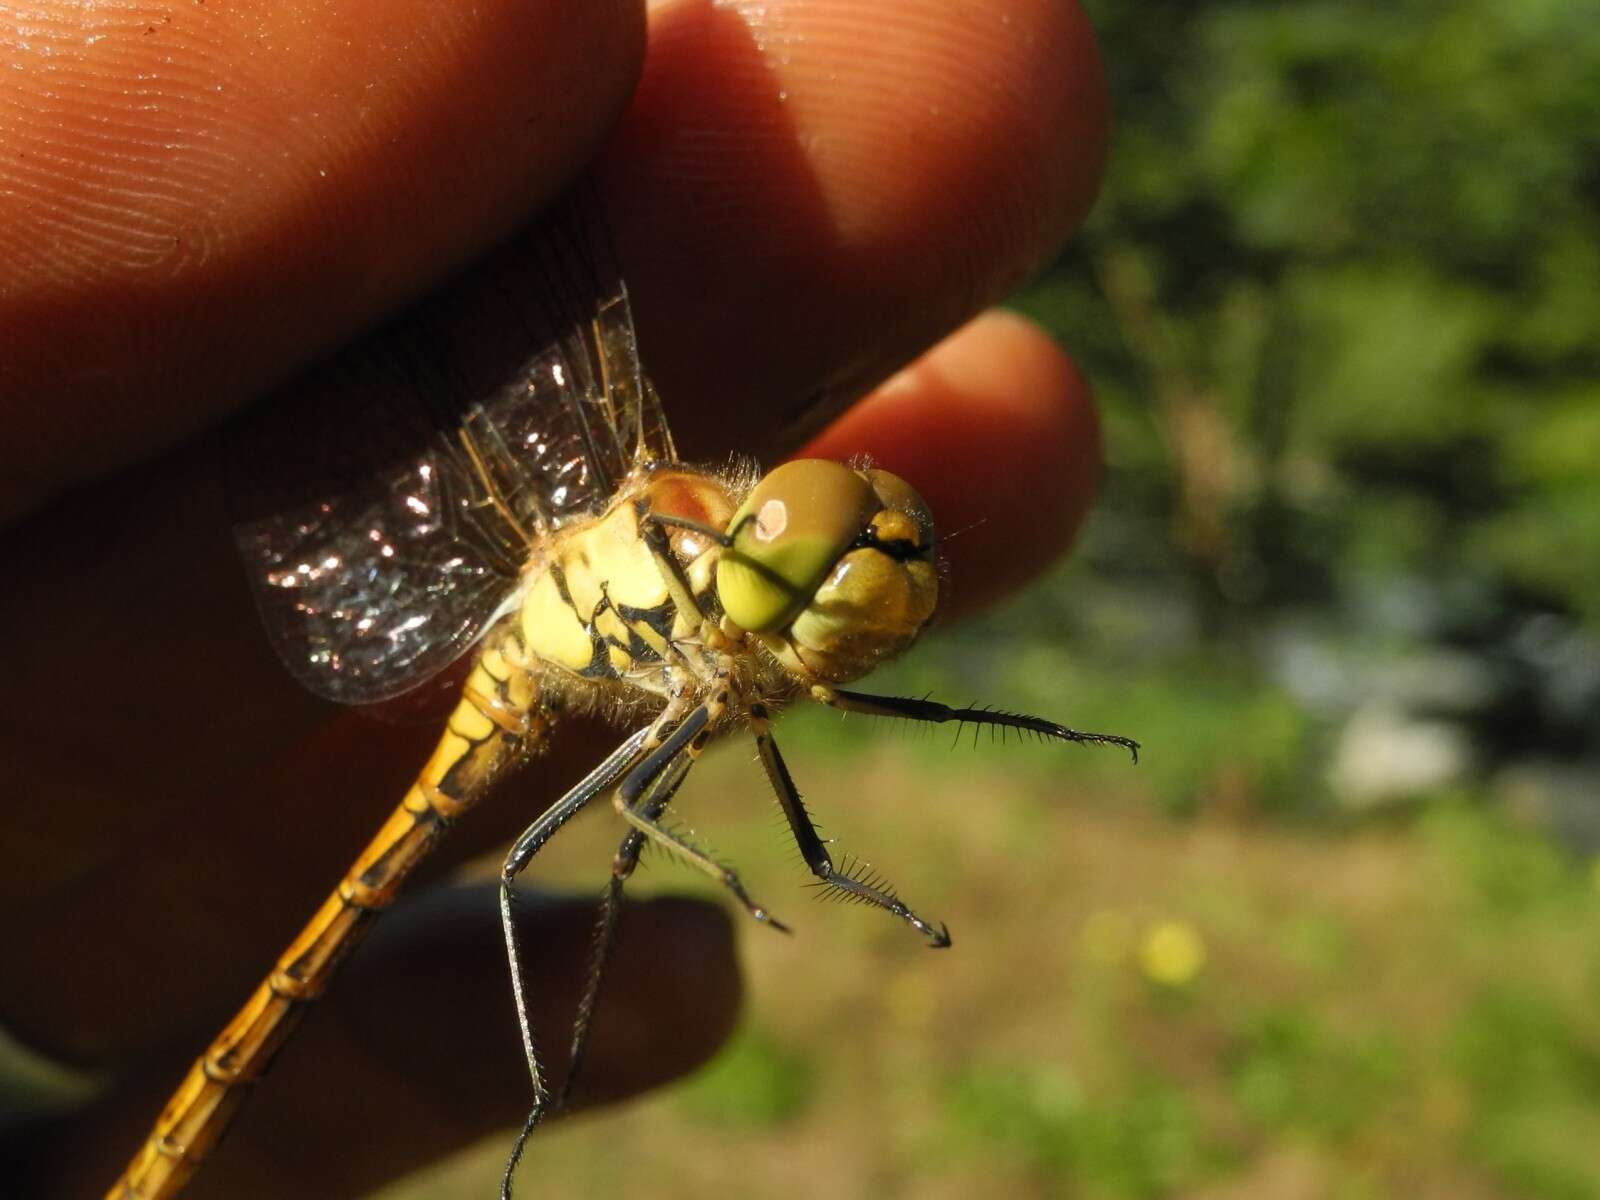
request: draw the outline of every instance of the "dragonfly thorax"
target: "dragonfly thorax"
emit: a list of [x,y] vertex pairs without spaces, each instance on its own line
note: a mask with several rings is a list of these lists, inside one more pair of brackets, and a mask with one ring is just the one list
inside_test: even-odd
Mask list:
[[908,648],[931,616],[937,602],[937,578],[932,556],[933,526],[926,502],[902,479],[882,470],[853,468],[826,460],[795,460],[770,472],[753,488],[726,529],[731,544],[722,550],[716,577],[718,597],[729,622],[756,637],[793,673],[818,682],[841,683],[858,678]]

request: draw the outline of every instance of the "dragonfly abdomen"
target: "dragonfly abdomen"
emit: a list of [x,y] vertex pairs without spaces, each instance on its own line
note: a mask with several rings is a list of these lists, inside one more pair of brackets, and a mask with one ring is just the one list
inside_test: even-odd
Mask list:
[[464,685],[463,694],[426,765],[401,801],[240,1011],[194,1063],[121,1178],[108,1193],[108,1200],[158,1200],[175,1195],[215,1146],[247,1092],[246,1085],[258,1078],[374,918],[393,902],[406,878],[456,819],[477,802],[506,771],[547,743],[553,714],[545,705],[537,674],[511,662],[501,641],[487,645]]

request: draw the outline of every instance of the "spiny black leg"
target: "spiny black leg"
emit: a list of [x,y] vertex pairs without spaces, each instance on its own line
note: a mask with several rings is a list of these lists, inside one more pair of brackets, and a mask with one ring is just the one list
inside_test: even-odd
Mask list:
[[[611,876],[601,902],[585,990],[577,1008],[572,1031],[568,1069],[552,1111],[559,1114],[567,1107],[583,1062],[591,1025],[605,970],[614,945],[616,924],[625,882],[635,870],[645,838],[638,830],[630,830],[621,843],[614,857]],[[668,805],[695,761],[685,749],[658,778],[641,798],[638,810],[651,819],[657,819]]]
[[765,706],[757,702],[749,708],[760,756],[803,858],[809,868],[826,889],[877,905],[896,915],[927,938],[931,947],[944,948],[952,944],[947,927],[942,923],[935,929],[898,898],[882,877],[865,877],[836,869],[806,810],[773,738]]
[[661,826],[657,820],[646,816],[639,809],[640,797],[645,795],[651,783],[673,757],[686,748],[691,757],[698,757],[714,727],[711,707],[726,705],[726,695],[718,694],[694,711],[665,743],[638,765],[623,781],[614,796],[613,807],[633,828],[716,880],[733,893],[754,919],[784,933],[790,932],[789,928],[751,898],[736,872],[678,834]]
[[697,533],[725,548],[730,547],[733,543],[733,538],[723,531],[688,518],[660,512],[650,512],[645,518],[646,522],[660,526],[669,526],[683,528]]
[[[734,545],[736,536],[744,526],[757,519],[756,514],[748,512],[731,531],[724,532],[687,518],[652,512],[645,517],[646,528],[671,526],[685,528],[706,537],[725,549],[731,549]],[[769,564],[741,554],[740,561],[743,566],[766,579],[771,584],[786,592],[794,593],[795,585]]]
[[642,513],[640,528],[642,538],[656,565],[676,611],[686,617],[691,617],[698,623],[705,619],[681,564],[672,552],[661,515],[652,513]]
[[542,1120],[549,1107],[549,1095],[528,1009],[526,987],[514,914],[514,880],[558,829],[595,797],[614,785],[638,756],[652,731],[648,728],[637,731],[616,748],[597,768],[533,822],[515,842],[503,865],[499,893],[499,905],[519,1027],[534,1096],[530,1109],[510,1153],[501,1181],[501,1200],[511,1200],[512,1179],[529,1136]]
[[1140,746],[1137,741],[1118,735],[1078,731],[1038,717],[985,708],[956,708],[924,699],[876,696],[820,686],[811,689],[814,699],[843,711],[904,718],[915,721],[931,723],[955,722],[981,727],[1019,730],[1052,739],[1075,743],[1116,745],[1127,749],[1137,764]]

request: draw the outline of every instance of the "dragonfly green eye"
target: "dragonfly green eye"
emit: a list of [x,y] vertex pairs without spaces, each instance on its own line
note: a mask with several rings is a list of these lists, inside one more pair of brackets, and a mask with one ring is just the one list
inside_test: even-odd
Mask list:
[[903,479],[878,469],[862,472],[873,493],[873,515],[852,544],[832,566],[788,631],[788,645],[812,678],[840,684],[861,677],[882,662],[903,652],[915,639],[935,611],[937,599],[937,575],[932,557],[933,524],[924,500]]
[[926,505],[905,480],[876,469],[857,470],[825,460],[801,460],[782,465],[758,483],[728,526],[731,543],[717,562],[717,589],[728,620],[746,631],[765,636],[768,647],[806,678],[837,683],[855,679],[906,648],[926,624],[937,602],[937,580],[932,557],[933,525]]
[[802,611],[831,568],[866,529],[881,505],[865,477],[841,464],[825,460],[795,460],[776,468],[759,482],[734,517],[727,531],[734,541],[717,566],[717,589],[728,618],[751,633],[781,630]]

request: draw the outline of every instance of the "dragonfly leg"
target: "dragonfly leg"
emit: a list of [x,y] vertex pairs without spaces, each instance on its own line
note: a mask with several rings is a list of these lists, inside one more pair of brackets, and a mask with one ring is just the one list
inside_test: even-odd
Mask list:
[[529,1136],[547,1114],[550,1097],[528,1010],[526,985],[514,915],[514,881],[555,833],[589,802],[615,785],[638,760],[655,728],[654,724],[633,733],[577,785],[542,813],[513,844],[502,868],[499,895],[499,906],[520,1032],[533,1091],[533,1103],[515,1142],[502,1177],[501,1196],[509,1200],[512,1177]]
[[788,927],[750,897],[736,871],[719,862],[678,834],[661,826],[658,819],[644,812],[644,801],[651,783],[681,751],[693,761],[699,757],[716,723],[712,712],[727,704],[727,690],[720,690],[688,717],[671,738],[630,773],[615,793],[613,803],[618,813],[639,833],[667,849],[720,883],[733,893],[753,918],[782,932],[790,932]]
[[[584,1060],[592,1021],[604,975],[614,945],[616,927],[625,883],[636,868],[645,838],[638,830],[630,830],[619,846],[613,860],[611,875],[601,901],[585,989],[578,1006],[573,1024],[567,1072],[552,1111],[559,1114],[567,1107]],[[666,809],[694,761],[686,752],[678,756],[641,797],[638,811],[654,820]]]
[[952,944],[947,928],[942,922],[937,928],[924,920],[899,898],[885,880],[867,870],[849,869],[842,871],[835,867],[823,841],[817,833],[773,737],[766,705],[755,703],[750,706],[750,716],[759,754],[804,860],[827,893],[842,895],[876,905],[895,915],[926,937],[931,947],[944,948]]
[[[633,827],[622,840],[613,858],[611,875],[601,899],[586,985],[573,1022],[567,1072],[552,1111],[558,1113],[567,1108],[585,1057],[592,1020],[606,968],[614,947],[616,927],[625,885],[637,867],[647,836],[642,830]],[[646,820],[657,823],[699,755],[705,737],[691,737],[632,805],[634,812]],[[731,672],[724,666],[710,670],[711,696],[706,705],[704,723],[710,727],[726,708],[731,692]],[[661,744],[660,731],[678,718],[693,696],[693,687],[685,686],[658,720],[647,746],[653,748]],[[669,641],[668,651],[691,677],[703,677],[705,663],[690,659],[679,644]]]
[[663,579],[674,607],[679,614],[692,618],[696,626],[704,625],[705,618],[681,564],[673,553],[663,525],[657,514],[646,513],[641,517],[640,528],[643,539]]
[[[651,512],[647,519],[651,523],[662,526],[682,528],[697,533],[725,549],[734,545],[734,537],[729,533],[693,519],[667,513]],[[748,516],[735,527],[734,533],[739,531],[752,517]]]
[[903,718],[919,722],[936,723],[954,722],[980,729],[1015,730],[1048,739],[1081,744],[1099,744],[1119,746],[1129,751],[1136,764],[1140,747],[1138,741],[1118,735],[1079,731],[1038,717],[979,707],[955,708],[925,699],[878,696],[852,692],[817,684],[811,688],[812,699],[842,711]]

